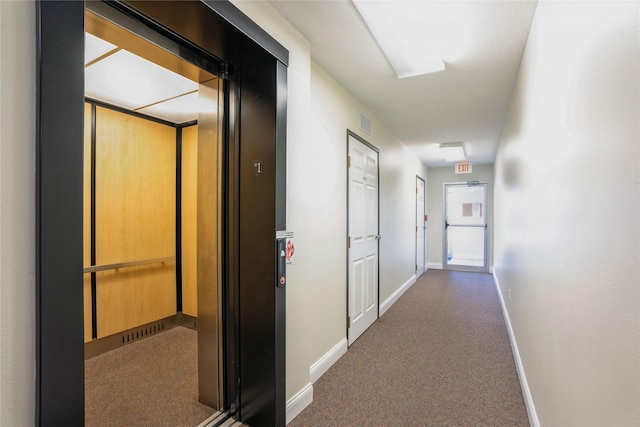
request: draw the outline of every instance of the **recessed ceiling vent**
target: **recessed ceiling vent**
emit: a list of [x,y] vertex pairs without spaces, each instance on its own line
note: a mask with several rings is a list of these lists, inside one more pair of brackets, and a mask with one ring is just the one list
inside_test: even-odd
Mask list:
[[360,122],[360,129],[367,133],[369,136],[371,133],[370,124],[370,120],[368,117],[361,113]]

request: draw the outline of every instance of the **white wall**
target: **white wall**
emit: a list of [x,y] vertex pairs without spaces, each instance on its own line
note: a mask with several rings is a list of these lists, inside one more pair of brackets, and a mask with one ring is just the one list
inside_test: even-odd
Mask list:
[[35,203],[35,8],[32,2],[0,1],[0,426],[29,426],[35,423]]
[[[287,183],[287,229],[295,233],[296,263],[288,267],[287,304],[287,399],[311,387],[310,367],[346,338],[347,288],[346,254],[347,220],[347,129],[355,132],[380,150],[380,250],[380,302],[384,301],[415,276],[415,176],[427,179],[427,171],[420,161],[368,111],[319,66],[311,61],[309,43],[267,3],[262,1],[233,1],[236,5],[290,51],[288,116]],[[371,136],[359,130],[361,112],[371,119]]]
[[537,418],[542,426],[637,426],[640,419],[640,201],[639,167],[640,163],[640,103],[639,2],[539,2],[495,161],[495,273],[506,305]]
[[472,174],[455,174],[454,165],[447,167],[429,168],[428,173],[427,198],[427,245],[428,251],[427,256],[428,268],[443,269],[443,244],[444,210],[443,187],[445,183],[475,181],[488,182],[488,188],[489,244],[488,266],[492,267],[493,214],[492,210],[493,174],[493,165],[472,165]]
[[[380,244],[380,301],[384,302],[403,284],[415,275],[415,254],[416,176],[427,179],[427,169],[411,151],[394,136],[368,111],[317,64],[312,63],[312,114],[318,126],[315,130],[316,144],[320,146],[330,144],[340,160],[340,165],[332,179],[336,179],[339,187],[339,195],[335,206],[339,208],[335,220],[341,224],[341,231],[336,236],[335,247],[340,249],[341,255],[338,261],[343,265],[342,282],[340,292],[344,293],[346,288],[346,198],[347,180],[346,157],[347,153],[346,136],[346,129],[350,129],[380,150],[380,233],[382,237]],[[371,118],[371,135],[367,135],[359,129],[361,111]]]

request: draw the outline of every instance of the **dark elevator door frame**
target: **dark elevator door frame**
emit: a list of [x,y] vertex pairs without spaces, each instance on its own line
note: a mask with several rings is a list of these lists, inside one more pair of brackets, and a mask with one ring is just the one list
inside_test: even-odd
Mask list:
[[[183,45],[215,57],[228,64],[221,72],[228,80],[229,123],[228,128],[226,200],[227,281],[226,312],[228,334],[234,338],[227,346],[229,365],[228,375],[242,381],[227,381],[227,391],[233,401],[227,403],[242,422],[258,425],[285,425],[285,289],[276,286],[276,231],[285,229],[286,71],[288,52],[230,3],[217,1],[167,2],[147,2],[131,1],[109,3],[156,31]],[[82,272],[82,165],[84,82],[84,2],[37,1],[37,43],[36,282],[36,424],[41,425],[84,425],[84,366]],[[261,162],[261,173],[255,173],[255,162]]]

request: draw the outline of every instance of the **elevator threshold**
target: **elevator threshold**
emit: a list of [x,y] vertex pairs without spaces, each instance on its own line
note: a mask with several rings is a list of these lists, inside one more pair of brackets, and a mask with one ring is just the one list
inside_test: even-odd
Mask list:
[[182,313],[178,313],[172,316],[149,323],[117,333],[112,335],[87,342],[84,347],[85,351],[85,360],[89,359],[104,353],[111,351],[140,340],[174,328],[180,326],[197,329],[197,318]]
[[229,412],[225,411],[226,412],[217,412],[196,427],[236,427],[245,426],[244,424],[234,419]]

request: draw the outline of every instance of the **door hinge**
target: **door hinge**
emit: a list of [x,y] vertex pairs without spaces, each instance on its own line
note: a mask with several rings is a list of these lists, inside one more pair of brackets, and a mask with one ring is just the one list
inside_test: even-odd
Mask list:
[[351,166],[351,156],[348,156],[347,159],[347,167],[350,168]]
[[351,326],[351,319],[349,315],[347,318],[347,328],[350,328]]
[[351,239],[350,235],[347,239],[348,246],[349,250],[351,247]]

